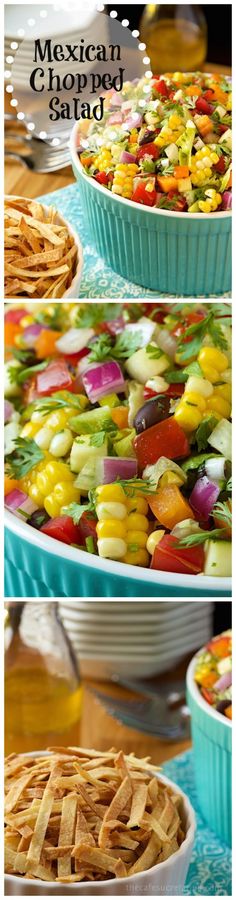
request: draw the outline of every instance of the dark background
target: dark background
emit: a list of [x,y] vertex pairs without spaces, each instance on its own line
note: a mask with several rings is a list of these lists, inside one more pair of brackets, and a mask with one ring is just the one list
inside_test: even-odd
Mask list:
[[[231,66],[231,28],[232,8],[231,4],[227,4],[211,5],[203,4],[199,6],[203,11],[207,22],[208,32],[208,45],[207,60],[213,63],[221,64]],[[120,21],[124,18],[128,18],[130,23],[131,29],[139,27],[139,23],[146,4],[139,5],[124,4],[120,5],[107,5],[106,9],[110,11],[115,8],[118,13],[118,18]]]

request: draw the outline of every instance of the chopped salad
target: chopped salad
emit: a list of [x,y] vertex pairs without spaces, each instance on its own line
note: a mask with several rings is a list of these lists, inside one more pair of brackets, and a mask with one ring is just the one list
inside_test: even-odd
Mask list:
[[121,94],[113,90],[106,95],[104,116],[100,124],[93,120],[85,137],[82,129],[78,128],[78,151],[84,171],[113,194],[143,205],[176,212],[208,213],[230,210],[232,205],[232,147],[231,114],[231,84],[226,76],[176,72],[125,83]]
[[6,362],[5,367],[5,502],[7,509],[47,535],[102,558],[173,573],[197,575],[227,576],[231,574],[231,330],[231,309],[229,304],[182,304],[122,303],[26,305],[7,308],[5,319]]
[[229,630],[224,632],[210,641],[199,655],[194,677],[204,699],[219,712],[229,719],[232,719],[232,632]]

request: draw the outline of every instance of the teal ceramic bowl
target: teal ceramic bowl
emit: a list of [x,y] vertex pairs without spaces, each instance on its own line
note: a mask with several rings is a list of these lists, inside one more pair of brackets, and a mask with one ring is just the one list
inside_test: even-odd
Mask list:
[[232,722],[211,707],[203,698],[197,685],[194,680],[194,676],[198,655],[196,653],[187,670],[187,700],[191,713],[191,722],[193,746],[195,777],[199,806],[204,817],[210,827],[218,836],[222,840],[231,846],[232,834],[232,786],[231,782]]
[[145,207],[113,194],[85,173],[76,149],[76,138],[78,131],[78,123],[72,130],[70,146],[74,175],[79,182],[81,199],[85,218],[90,230],[91,238],[99,254],[111,268],[130,281],[157,292],[182,296],[203,297],[223,294],[231,290],[231,211],[207,214],[176,213],[154,208]]
[[5,597],[12,597],[156,597],[216,597],[231,596],[231,579],[200,576],[185,576],[146,569],[100,558],[64,544],[36,530],[7,511],[5,522]]

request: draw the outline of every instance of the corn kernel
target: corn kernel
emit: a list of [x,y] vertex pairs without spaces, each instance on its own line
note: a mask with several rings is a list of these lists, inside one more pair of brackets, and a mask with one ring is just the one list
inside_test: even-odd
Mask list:
[[107,484],[97,487],[96,491],[96,495],[100,503],[108,501],[123,503],[125,502],[125,494],[121,485],[114,483],[110,484]]
[[156,547],[159,543],[162,538],[165,534],[165,531],[160,529],[160,530],[153,531],[148,537],[146,544],[146,549],[152,556],[154,552]]
[[143,515],[138,513],[130,513],[128,517],[127,524],[127,529],[128,531],[132,530],[136,530],[147,531],[148,526],[148,522],[147,518]]
[[129,512],[133,512],[142,513],[143,515],[147,515],[148,511],[148,504],[146,500],[142,497],[137,497],[136,495],[132,498],[127,497],[127,511]]
[[140,549],[139,551],[133,552],[130,551],[126,552],[122,559],[122,561],[126,563],[126,564],[135,565],[143,567],[147,567],[149,564],[149,556],[148,552],[144,549]]
[[174,413],[174,417],[183,430],[190,433],[196,429],[199,425],[202,419],[202,415],[199,409],[195,407],[188,406],[181,403],[177,408]]
[[71,483],[61,481],[56,484],[54,488],[54,492],[53,493],[56,501],[62,506],[69,504],[72,502],[79,502],[80,498],[80,494],[78,489]]
[[111,519],[107,520],[98,522],[96,527],[97,535],[99,539],[110,537],[126,539],[126,525],[123,521],[115,519]]
[[40,427],[39,424],[31,422],[27,422],[23,427],[21,431],[20,436],[24,438],[34,438],[37,433],[38,432]]
[[209,410],[218,412],[223,418],[229,418],[231,411],[231,406],[229,402],[222,397],[214,395],[207,401],[207,406]]
[[129,528],[128,528],[126,540],[128,545],[128,550],[129,550],[133,549],[131,548],[137,545],[138,548],[145,548],[146,546],[146,541],[147,535],[145,531],[141,530],[129,530]]
[[52,494],[48,494],[44,500],[44,506],[46,511],[51,518],[55,518],[59,516],[61,508],[59,503],[55,501],[54,493],[50,493]]
[[114,560],[118,560],[123,558],[126,552],[126,543],[123,539],[119,538],[105,538],[101,539],[98,539],[98,550],[100,558],[106,558]]
[[186,403],[191,406],[196,406],[199,410],[203,412],[205,410],[206,406],[206,402],[204,398],[200,393],[192,391],[190,392],[185,390],[184,394],[182,397],[181,402]]
[[111,518],[115,518],[121,520],[127,517],[127,510],[126,505],[119,502],[113,502],[107,501],[109,502],[98,503],[96,510],[98,520],[108,520]]
[[221,373],[223,371],[228,367],[228,360],[226,355],[221,351],[213,347],[208,347],[204,346],[200,351],[198,357],[198,361],[202,369],[205,364],[212,366]]

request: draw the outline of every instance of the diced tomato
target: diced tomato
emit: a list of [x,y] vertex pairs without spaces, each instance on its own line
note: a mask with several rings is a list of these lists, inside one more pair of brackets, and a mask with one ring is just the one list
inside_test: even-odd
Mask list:
[[144,391],[143,393],[144,399],[150,399],[157,396],[159,392],[151,389],[147,387],[144,387]]
[[223,155],[222,155],[219,159],[217,163],[213,166],[214,171],[216,171],[221,174],[224,174],[226,167],[225,159]]
[[65,389],[70,390],[73,383],[72,378],[65,360],[60,359],[50,363],[42,372],[38,373],[36,383],[37,391],[40,396],[47,395],[59,390]]
[[[167,201],[171,201],[173,203],[172,210],[174,211],[183,212],[188,209],[187,208],[187,201],[177,190],[173,189],[169,190],[166,196]],[[162,176],[162,180],[164,176]]]
[[169,311],[168,306],[164,303],[159,304],[146,302],[142,304],[143,314],[149,317],[151,316],[152,320],[161,324],[162,324],[165,318]]
[[156,199],[157,194],[155,188],[151,191],[146,190],[146,182],[145,184],[140,181],[133,193],[131,197],[131,200],[138,203],[147,205],[151,207],[155,205]]
[[22,331],[22,330],[18,323],[15,323],[11,321],[5,321],[4,326],[4,333],[5,345],[7,348],[11,348],[15,343],[15,339]]
[[158,569],[162,571],[184,574],[198,575],[202,570],[204,565],[204,551],[203,546],[197,546],[190,548],[179,548],[177,539],[170,534],[165,534],[155,549],[151,563],[151,568]]
[[206,688],[202,687],[201,690],[202,695],[207,702],[208,703],[211,705],[213,705],[214,701],[214,693],[209,690]]
[[152,85],[155,91],[164,97],[168,97],[169,95],[169,90],[167,85],[165,81],[158,76],[153,75],[152,80]]
[[181,397],[184,392],[185,388],[185,384],[183,383],[174,383],[169,385],[168,389],[166,392],[167,395],[171,397]]
[[162,421],[152,426],[136,436],[134,439],[134,446],[138,461],[138,465],[140,470],[144,469],[146,465],[154,464],[160,457],[168,455],[168,459],[178,459],[189,455],[190,450],[188,440],[183,430],[178,424],[172,415]]
[[218,130],[220,134],[222,134],[226,132],[228,130],[228,126],[227,125],[219,124],[218,126]]
[[214,107],[207,101],[206,97],[200,96],[196,101],[195,107],[197,112],[200,113],[207,115],[211,115],[213,111]]
[[[177,338],[185,335],[187,328],[194,324],[199,323],[204,317],[204,313],[200,312],[198,313],[190,313],[185,316],[184,322],[175,326],[171,333]],[[192,340],[192,335],[184,337],[184,341],[186,343]]]
[[224,713],[227,717],[228,718],[231,720],[232,720],[232,705],[229,705],[224,711]]
[[211,100],[214,94],[214,91],[211,89],[206,89],[208,90],[204,91],[202,95],[205,100]]
[[6,312],[5,317],[4,317],[6,322],[11,322],[15,324],[18,324],[24,316],[28,315],[28,313],[26,309],[22,308],[18,309],[15,309],[11,310],[11,309]]
[[230,655],[231,651],[231,635],[222,635],[210,641],[207,645],[207,650],[220,660]]
[[81,544],[81,533],[79,525],[74,525],[73,521],[71,517],[64,515],[66,516],[60,516],[50,520],[42,526],[40,530],[45,534],[54,538],[64,543],[69,544]]
[[94,177],[97,182],[103,185],[107,185],[109,182],[109,174],[105,172],[98,172]]
[[76,366],[79,361],[86,356],[90,352],[88,348],[83,348],[83,349],[75,353],[71,354],[64,354],[66,362],[72,366]]
[[160,154],[160,149],[154,142],[150,142],[139,147],[138,151],[137,152],[137,160],[141,159],[145,156],[150,156],[152,159],[157,160]]
[[85,511],[82,515],[80,519],[79,526],[77,526],[80,530],[80,544],[85,546],[87,537],[92,537],[94,541],[94,545],[96,549],[97,543],[97,539],[96,528],[97,520],[90,511]]

